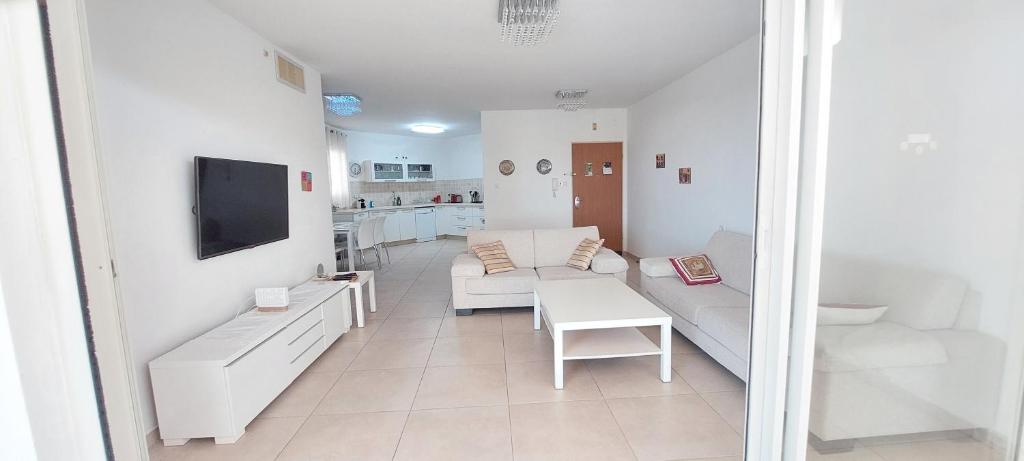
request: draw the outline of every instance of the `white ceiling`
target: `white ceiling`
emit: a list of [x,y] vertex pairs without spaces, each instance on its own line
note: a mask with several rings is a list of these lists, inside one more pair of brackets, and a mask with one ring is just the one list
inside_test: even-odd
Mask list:
[[625,107],[656,91],[758,31],[760,0],[561,0],[561,17],[548,42],[532,48],[514,47],[500,41],[496,0],[295,0],[211,0],[214,4],[323,74],[324,92],[352,92],[363,98],[363,113],[345,119],[328,113],[327,123],[355,130],[409,135],[408,125],[425,121],[449,126],[448,136],[480,133],[479,110],[554,108],[556,88],[589,88],[588,107]]

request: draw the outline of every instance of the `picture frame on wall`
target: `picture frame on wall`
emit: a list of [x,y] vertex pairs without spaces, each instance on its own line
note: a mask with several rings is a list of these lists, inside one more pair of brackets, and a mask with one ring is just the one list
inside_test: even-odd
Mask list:
[[656,168],[662,169],[661,168],[666,168],[665,158],[665,154],[663,153],[658,153],[660,154],[656,154]]
[[679,178],[679,184],[691,184],[692,177],[692,173],[691,168],[687,167],[679,168],[678,172]]

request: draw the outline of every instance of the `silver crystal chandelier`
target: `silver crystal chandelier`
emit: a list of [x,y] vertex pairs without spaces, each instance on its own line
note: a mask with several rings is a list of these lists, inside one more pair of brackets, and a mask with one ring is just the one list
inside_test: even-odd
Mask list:
[[555,96],[557,101],[556,108],[564,111],[571,112],[580,110],[584,108],[586,104],[585,98],[588,92],[588,89],[560,89],[555,92]]
[[340,116],[351,116],[361,112],[361,97],[350,93],[343,93],[341,94],[326,94],[323,96],[328,110]]
[[509,42],[516,46],[532,46],[546,41],[558,20],[559,14],[559,0],[499,0],[498,21],[501,26],[501,37],[503,42]]

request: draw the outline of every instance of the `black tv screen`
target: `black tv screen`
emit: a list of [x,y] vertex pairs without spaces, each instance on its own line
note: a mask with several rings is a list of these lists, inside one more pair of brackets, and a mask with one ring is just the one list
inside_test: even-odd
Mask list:
[[194,158],[196,214],[198,234],[198,259],[204,259],[288,238],[289,228],[287,166],[274,164],[204,157],[198,156]]

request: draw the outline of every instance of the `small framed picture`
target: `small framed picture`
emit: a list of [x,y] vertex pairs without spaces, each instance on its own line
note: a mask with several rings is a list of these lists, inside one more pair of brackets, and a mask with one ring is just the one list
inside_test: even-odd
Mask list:
[[307,192],[312,191],[312,173],[307,171],[301,171],[301,187],[302,191],[306,191]]
[[686,167],[684,168],[679,168],[678,172],[679,178],[679,184],[691,184],[692,175],[691,168]]
[[665,154],[663,153],[658,153],[660,154],[656,154],[656,168],[664,168],[666,167],[665,158]]

